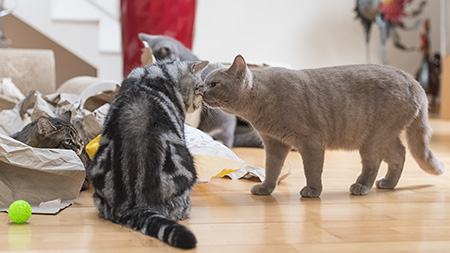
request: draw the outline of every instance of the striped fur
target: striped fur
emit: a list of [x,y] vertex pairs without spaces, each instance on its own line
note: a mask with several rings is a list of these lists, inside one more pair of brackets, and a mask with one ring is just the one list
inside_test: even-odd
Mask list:
[[203,87],[200,75],[207,62],[197,64],[175,61],[169,62],[165,61],[133,70],[123,82],[121,89],[112,104],[105,122],[99,148],[91,164],[89,175],[95,188],[94,200],[99,212],[99,216],[156,238],[172,246],[183,248],[194,248],[196,244],[195,236],[185,227],[176,223],[177,220],[187,219],[190,209],[190,191],[196,180],[196,174],[192,156],[186,146],[184,132],[184,119],[187,110],[194,110],[200,106]]
[[51,148],[70,149],[74,151],[80,156],[84,147],[82,138],[76,128],[70,123],[71,117],[71,112],[69,110],[58,118],[52,118],[42,117],[37,120],[32,122],[27,125],[20,131],[10,136],[11,137],[30,146],[40,148]]

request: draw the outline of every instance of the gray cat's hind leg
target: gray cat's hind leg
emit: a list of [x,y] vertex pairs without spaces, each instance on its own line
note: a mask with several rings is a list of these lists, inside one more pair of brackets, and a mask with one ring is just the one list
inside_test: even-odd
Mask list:
[[325,149],[324,147],[320,145],[305,144],[301,147],[297,148],[302,156],[305,176],[307,185],[299,192],[302,197],[315,198],[319,197],[322,191],[322,183],[321,178],[323,169]]
[[376,183],[377,188],[384,189],[394,189],[398,182],[402,173],[404,165],[406,151],[399,138],[397,137],[393,143],[389,145],[385,152],[384,156],[384,160],[388,165],[388,170],[384,178],[378,179]]
[[372,187],[376,178],[382,160],[376,148],[362,148],[360,151],[362,162],[362,171],[357,180],[350,188],[350,193],[353,195],[367,195]]
[[251,191],[253,195],[269,195],[273,192],[276,187],[283,164],[290,149],[290,145],[285,144],[280,141],[268,136],[261,136],[263,140],[265,149],[266,156],[265,165],[265,174],[266,176],[263,182],[259,184],[256,184],[251,187]]

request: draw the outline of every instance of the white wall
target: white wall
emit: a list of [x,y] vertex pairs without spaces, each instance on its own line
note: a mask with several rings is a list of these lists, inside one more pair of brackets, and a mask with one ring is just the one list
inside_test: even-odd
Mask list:
[[[294,68],[308,68],[335,65],[359,63],[366,63],[366,53],[363,28],[359,20],[355,19],[355,0],[323,0],[319,1],[307,0],[284,0],[280,1],[270,0],[198,0],[194,45],[193,50],[200,58],[209,60],[213,62],[231,62],[236,54],[242,54],[248,62],[287,66]],[[419,66],[422,55],[417,51],[412,53],[405,53],[393,48],[392,41],[388,41],[388,63],[414,73]],[[439,50],[439,1],[430,0],[422,16],[431,18],[432,46],[432,51]],[[372,63],[382,63],[379,54],[379,30],[375,25],[372,29],[372,36],[370,48]],[[421,25],[419,30],[412,32],[401,32],[402,38],[407,45],[420,46],[420,33],[423,29]],[[405,21],[410,24],[410,19]]]
[[[355,17],[355,0],[233,0],[197,0],[197,11],[193,51],[201,58],[216,62],[231,62],[236,54],[242,54],[249,63],[264,63],[295,68],[306,68],[355,63],[366,63],[363,25]],[[95,22],[83,22],[51,21],[50,16],[50,0],[19,0],[20,5],[15,14],[98,69],[98,74],[101,79],[122,79],[122,61],[120,53],[101,53],[98,47],[98,27]],[[396,66],[414,74],[420,63],[421,57],[420,52],[406,53],[393,48],[392,41],[388,41],[388,54],[389,64]],[[439,50],[439,0],[429,0],[423,16],[431,19],[431,39],[433,52]],[[372,63],[381,63],[379,55],[379,30],[375,25],[372,30],[372,38],[370,48]],[[401,32],[403,41],[407,45],[420,46],[419,36],[422,28],[413,32]],[[119,8],[117,0],[109,0],[109,2]]]

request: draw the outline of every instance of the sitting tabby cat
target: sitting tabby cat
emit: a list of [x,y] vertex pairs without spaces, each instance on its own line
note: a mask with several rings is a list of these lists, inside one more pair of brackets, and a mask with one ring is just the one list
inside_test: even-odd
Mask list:
[[184,130],[185,111],[192,112],[201,106],[203,87],[203,82],[200,75],[209,62],[191,63],[176,61],[161,61],[143,68],[135,68],[122,83],[122,86],[117,96],[113,101],[104,124],[100,145],[88,171],[95,189],[94,200],[101,217],[131,228],[158,239],[172,246],[183,248],[194,248],[196,244],[195,236],[185,227],[175,221],[187,218],[190,211],[190,192],[196,180],[196,173],[192,156],[186,146]]
[[[205,107],[201,110],[200,122],[194,126],[207,133],[217,140],[220,141],[229,148],[234,147],[261,147],[261,140],[247,124],[239,120],[236,116],[226,113],[219,109],[213,109]],[[194,61],[199,61],[198,57],[193,54],[190,50],[185,47],[178,41],[168,36],[156,35],[151,35],[140,33],[139,37],[142,41],[146,41],[152,49],[154,55],[157,60],[169,59],[173,60]],[[210,64],[203,72],[203,78],[215,68]]]
[[[28,124],[20,131],[10,136],[11,137],[30,146],[38,148],[52,148],[71,149],[78,155],[85,168],[89,165],[90,160],[84,148],[86,141],[82,134],[79,124],[72,124],[71,119],[72,115],[71,111],[67,111],[58,118],[51,118],[41,117],[37,120]],[[86,177],[81,190],[86,190],[89,186],[89,182]]]
[[445,165],[437,159],[428,146],[431,131],[428,122],[428,105],[427,98],[420,84],[410,75],[393,67],[378,65],[353,65],[295,71],[283,68],[270,68],[249,71],[243,57],[238,55],[230,68],[217,70],[209,74],[205,81],[204,100],[206,104],[240,116],[248,120],[260,135],[264,143],[266,155],[266,178],[263,182],[252,187],[251,192],[256,195],[269,195],[275,190],[282,165],[292,145],[302,156],[307,185],[299,193],[304,197],[319,197],[322,191],[321,177],[323,166],[325,149],[334,149],[359,150],[362,161],[362,172],[350,189],[352,195],[366,195],[372,187],[382,160],[388,163],[388,171],[384,178],[379,179],[376,184],[378,188],[393,189],[397,184],[402,172],[405,159],[405,149],[399,138],[400,132],[405,128],[409,148],[412,155],[423,170],[431,174],[438,175],[445,171]]

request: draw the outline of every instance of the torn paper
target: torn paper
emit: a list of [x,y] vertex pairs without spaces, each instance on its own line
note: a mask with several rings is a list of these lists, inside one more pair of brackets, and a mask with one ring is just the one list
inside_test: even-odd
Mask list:
[[0,95],[11,101],[15,103],[19,102],[25,98],[25,96],[13,83],[11,78],[0,78]]
[[[78,196],[80,190],[85,178],[85,171],[82,163],[74,151],[63,149],[46,149],[34,148],[15,140],[8,136],[0,134],[0,211],[6,211],[10,204],[16,200],[24,200],[30,203],[32,209],[38,207],[43,202],[59,199],[63,202],[73,202]],[[45,213],[55,213],[55,207],[48,210],[41,208],[38,212]],[[65,207],[60,205],[59,209]]]
[[[232,179],[237,179],[249,177],[258,177],[262,182],[265,178],[265,170],[262,168],[248,165],[231,150],[222,144],[214,140],[207,134],[195,128],[189,126],[185,124],[185,133],[187,146],[193,156],[199,181],[202,182],[209,182],[212,178],[228,176]],[[290,175],[290,169],[284,167],[280,177],[280,181]]]
[[43,95],[36,91],[32,91],[19,103],[13,109],[0,111],[0,211],[6,211],[10,204],[16,200],[22,199],[30,203],[33,213],[43,213],[54,214],[75,202],[85,178],[85,169],[79,158],[74,151],[66,149],[44,149],[34,148],[13,139],[8,136],[19,131],[28,123],[37,119],[42,116],[51,117],[56,117],[68,110],[72,111],[73,117],[83,122],[88,137],[94,137],[100,134],[103,122],[109,108],[109,104],[117,90],[115,85],[113,91],[106,87],[105,96],[100,92],[94,91],[94,96],[101,96],[105,104],[97,108],[90,107],[93,111],[84,109],[81,105],[86,103],[78,96],[71,94],[57,94]]

